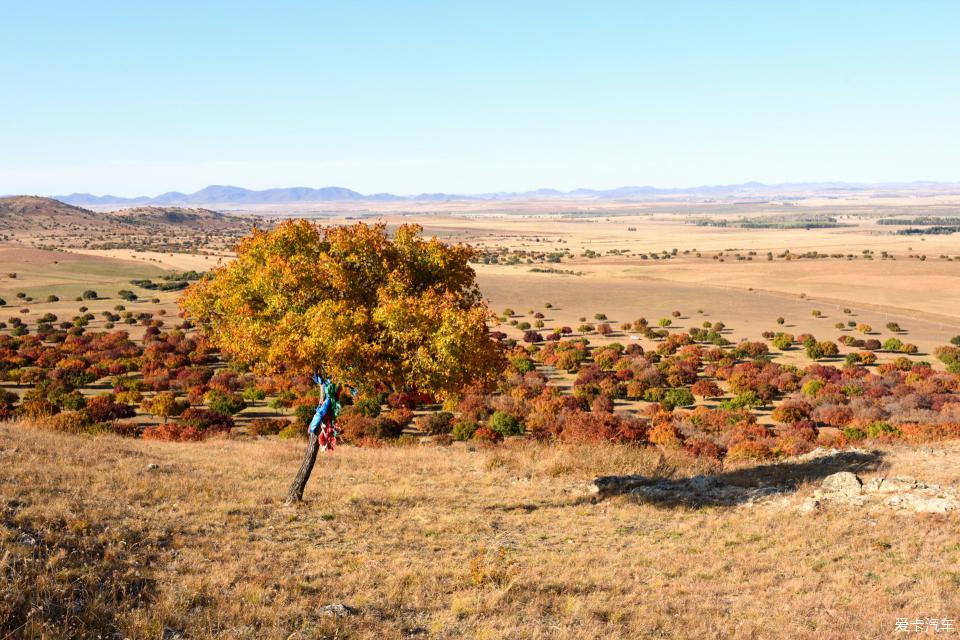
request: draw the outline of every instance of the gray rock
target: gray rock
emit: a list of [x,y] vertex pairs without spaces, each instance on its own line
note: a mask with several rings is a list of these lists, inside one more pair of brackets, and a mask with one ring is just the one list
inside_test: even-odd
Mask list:
[[38,543],[36,539],[30,535],[26,533],[21,533],[16,539],[17,543],[27,546],[36,546]]
[[810,514],[818,512],[821,510],[821,501],[813,497],[810,497],[803,501],[798,508],[798,512],[802,514]]
[[151,463],[146,466],[145,470],[148,471],[153,471],[159,469],[159,464],[155,463]]
[[168,627],[164,627],[162,631],[162,640],[185,640],[185,636],[182,632]]
[[627,493],[639,487],[648,486],[654,482],[651,478],[644,476],[635,475],[631,476],[604,476],[598,477],[590,484],[589,489],[590,493],[595,494],[597,498],[603,498],[609,496]]
[[862,490],[862,482],[853,472],[839,472],[827,476],[822,482],[821,488],[826,492],[835,493],[847,496],[852,496],[859,495]]
[[337,618],[347,617],[355,614],[358,612],[355,608],[339,603],[333,603],[321,607],[319,611],[320,615],[325,616],[331,616]]
[[887,500],[887,504],[892,507],[913,511],[917,513],[947,513],[956,510],[958,506],[957,499],[949,497],[935,497],[919,495],[911,493],[906,493],[893,496]]

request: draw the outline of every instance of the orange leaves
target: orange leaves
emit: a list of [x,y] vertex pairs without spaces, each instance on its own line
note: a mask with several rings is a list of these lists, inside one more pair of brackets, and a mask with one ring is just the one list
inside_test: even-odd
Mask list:
[[265,370],[309,371],[323,366],[337,381],[370,389],[380,387],[422,389],[444,394],[471,382],[489,380],[503,365],[499,347],[490,339],[486,325],[491,315],[480,297],[469,262],[473,249],[420,238],[420,227],[403,224],[391,240],[384,224],[319,228],[305,220],[283,222],[270,232],[256,231],[239,243],[235,260],[189,288],[180,304],[215,346],[235,358]]

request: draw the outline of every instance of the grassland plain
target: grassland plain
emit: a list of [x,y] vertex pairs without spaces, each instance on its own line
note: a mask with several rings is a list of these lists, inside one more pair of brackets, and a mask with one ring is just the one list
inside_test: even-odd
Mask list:
[[[0,425],[0,497],[3,510],[0,627],[8,637],[160,637],[167,628],[191,638],[439,637],[514,638],[867,638],[895,636],[896,618],[957,618],[960,611],[960,551],[957,514],[923,515],[840,506],[801,516],[781,498],[751,505],[688,507],[640,503],[626,496],[591,503],[584,488],[598,474],[638,473],[675,478],[709,470],[649,450],[621,446],[553,447],[517,442],[500,449],[428,446],[373,449],[343,448],[322,458],[301,507],[282,507],[285,484],[300,455],[300,444],[272,440],[221,439],[185,444],[62,435],[18,423]],[[909,474],[930,482],[957,484],[956,444],[937,449],[888,448],[870,452],[872,462],[855,469],[864,478]],[[792,506],[837,467],[797,464],[728,470],[730,480],[746,486],[779,477],[794,480],[787,498]],[[325,615],[329,604],[345,604],[347,616]]]
[[[852,469],[864,479],[909,476],[956,491],[958,443],[919,447],[885,445],[856,466],[790,460],[781,464],[712,463],[652,447],[547,445],[513,440],[494,450],[477,445],[342,448],[321,460],[301,507],[282,507],[282,495],[301,454],[300,443],[238,435],[191,444],[50,433],[27,422],[0,423],[0,594],[0,637],[118,637],[255,638],[371,637],[582,638],[640,637],[855,638],[894,636],[897,618],[960,618],[960,552],[957,513],[926,514],[834,504],[806,514],[798,509],[827,473]],[[528,206],[517,212],[462,211],[362,214],[391,223],[418,221],[441,238],[521,257],[513,264],[477,264],[480,288],[498,314],[508,305],[518,312],[512,320],[574,327],[602,312],[615,329],[608,337],[589,333],[591,344],[634,339],[618,325],[639,318],[672,318],[673,333],[722,320],[731,342],[780,329],[835,340],[839,321],[871,324],[873,338],[888,339],[887,323],[898,322],[897,336],[920,347],[914,359],[935,361],[930,352],[960,332],[957,241],[947,235],[922,239],[894,235],[874,223],[881,213],[856,206],[845,227],[805,230],[718,228],[687,224],[689,212],[651,211],[568,217]],[[129,280],[212,266],[230,257],[219,244],[203,254],[124,249],[45,251],[11,243],[0,247],[0,291],[9,311],[34,326],[45,312],[67,321],[82,303],[94,316],[89,331],[105,329],[101,313],[116,307],[119,289],[135,289],[142,299],[125,303],[128,310],[164,311],[166,325],[177,324],[177,292],[140,291]],[[585,488],[596,475],[631,474],[678,479],[703,472],[744,487],[782,486],[786,492],[754,504],[684,506],[620,496],[593,503]],[[810,362],[799,348],[774,355],[777,362],[806,366]],[[559,265],[526,255],[570,249]],[[786,249],[795,254],[816,251],[844,257],[781,259]],[[551,384],[569,388],[572,376],[545,369]],[[616,411],[641,411],[647,403],[617,400]],[[640,254],[674,250],[672,258],[645,259]],[[98,300],[74,301],[86,289],[97,290]],[[504,322],[499,328],[518,339],[524,331]],[[535,267],[550,267],[583,275],[530,271]],[[703,215],[740,215],[704,206]],[[342,210],[322,220],[351,222]],[[118,326],[141,338],[140,324]],[[258,404],[242,415],[268,415]],[[864,260],[863,250],[892,257]],[[35,299],[25,304],[14,297],[19,291]],[[879,352],[880,362],[898,356]]]

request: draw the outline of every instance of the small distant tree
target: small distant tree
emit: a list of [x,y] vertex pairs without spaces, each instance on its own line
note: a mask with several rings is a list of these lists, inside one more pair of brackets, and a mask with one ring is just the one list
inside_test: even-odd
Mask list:
[[895,352],[899,352],[903,345],[902,341],[895,337],[891,337],[883,343],[883,349],[886,351]]
[[776,322],[778,325],[782,325],[785,324],[785,318],[781,317],[777,317]]
[[84,299],[89,300],[93,300],[98,298],[97,292],[93,290],[85,290],[81,296]]
[[169,418],[181,415],[190,406],[187,399],[179,398],[172,392],[167,391],[158,393],[141,404],[142,408],[149,413],[158,417],[162,417],[165,424]]
[[658,322],[659,326],[660,326],[664,328],[668,327],[672,325],[672,320],[669,318],[661,318]]
[[694,395],[699,396],[704,399],[718,397],[724,394],[717,383],[709,380],[699,380],[691,386],[691,390]]
[[789,349],[792,345],[795,337],[791,334],[785,333],[777,333],[773,340],[773,345],[778,349],[782,351]]

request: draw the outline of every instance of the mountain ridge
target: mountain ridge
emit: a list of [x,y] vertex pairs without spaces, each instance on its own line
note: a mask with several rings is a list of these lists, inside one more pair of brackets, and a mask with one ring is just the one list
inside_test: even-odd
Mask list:
[[363,194],[348,188],[337,186],[272,188],[256,190],[230,185],[211,185],[192,193],[172,191],[153,196],[127,197],[78,193],[51,197],[64,203],[81,206],[102,205],[183,205],[187,206],[225,204],[274,204],[304,202],[395,201],[429,201],[438,202],[456,200],[579,199],[633,199],[642,197],[688,195],[730,196],[741,195],[781,195],[787,193],[831,193],[839,191],[852,191],[922,189],[960,193],[960,182],[917,181],[880,183],[806,182],[768,184],[753,181],[738,184],[667,188],[642,185],[603,189],[578,188],[567,191],[545,188],[522,191],[504,191],[473,194],[462,194],[441,192],[412,195],[400,195],[388,193]]

